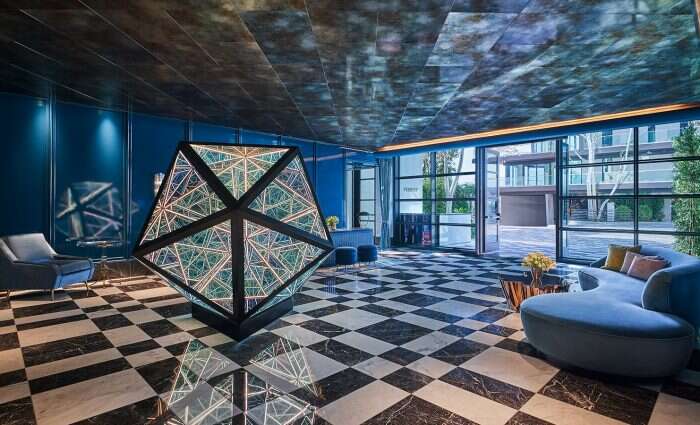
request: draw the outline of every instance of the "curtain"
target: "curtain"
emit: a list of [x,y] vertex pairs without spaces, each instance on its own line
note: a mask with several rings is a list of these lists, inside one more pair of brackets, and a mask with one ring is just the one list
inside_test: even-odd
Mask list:
[[381,218],[381,228],[380,249],[386,249],[390,247],[391,231],[391,202],[393,170],[393,159],[381,159],[378,161],[379,165],[379,182],[380,196]]

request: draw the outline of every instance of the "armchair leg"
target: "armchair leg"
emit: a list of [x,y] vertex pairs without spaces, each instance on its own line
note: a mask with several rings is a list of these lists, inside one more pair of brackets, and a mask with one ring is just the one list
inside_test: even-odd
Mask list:
[[87,281],[84,282],[86,289],[86,293],[90,293],[89,292],[90,289]]
[[51,301],[53,302],[55,299],[54,295],[55,289],[56,288],[52,288],[51,291]]

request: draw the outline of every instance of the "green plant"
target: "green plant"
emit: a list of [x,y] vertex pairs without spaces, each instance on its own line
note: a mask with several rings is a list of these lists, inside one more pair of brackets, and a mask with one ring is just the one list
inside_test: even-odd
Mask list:
[[632,208],[624,204],[620,204],[615,206],[615,221],[617,222],[632,221]]
[[[673,200],[672,206],[673,210],[672,219],[677,231],[684,232],[695,232],[700,230],[700,200],[692,198],[679,198]],[[673,185],[674,193],[700,193],[700,161],[679,161],[674,164],[675,170]],[[696,156],[700,155],[700,136],[695,126],[691,124],[681,131],[680,135],[673,139],[674,155],[680,157]],[[675,249],[694,255],[700,255],[700,238],[692,236],[685,236],[677,235],[675,241]]]
[[325,221],[326,221],[326,224],[330,227],[335,227],[339,222],[339,218],[336,216],[328,216]]

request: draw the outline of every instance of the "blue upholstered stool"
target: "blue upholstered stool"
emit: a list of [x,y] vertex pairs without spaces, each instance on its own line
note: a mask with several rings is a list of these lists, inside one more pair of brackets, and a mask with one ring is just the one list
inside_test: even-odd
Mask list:
[[376,261],[378,258],[378,251],[376,245],[360,245],[357,249],[358,255],[358,259],[360,263],[364,262],[367,263]]
[[336,247],[335,252],[336,266],[345,266],[346,269],[348,265],[353,265],[357,263],[358,255],[356,247]]

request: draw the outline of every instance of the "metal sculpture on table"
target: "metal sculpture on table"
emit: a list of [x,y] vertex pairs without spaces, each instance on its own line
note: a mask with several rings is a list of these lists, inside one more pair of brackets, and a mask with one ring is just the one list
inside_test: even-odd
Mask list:
[[199,143],[181,142],[134,250],[134,256],[165,278],[193,302],[193,316],[238,339],[249,335],[292,308],[291,297],[313,273],[333,248],[332,243],[300,153],[297,147]]

